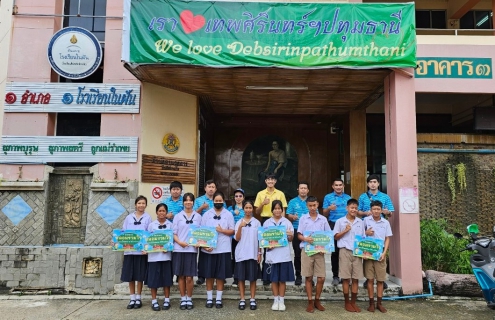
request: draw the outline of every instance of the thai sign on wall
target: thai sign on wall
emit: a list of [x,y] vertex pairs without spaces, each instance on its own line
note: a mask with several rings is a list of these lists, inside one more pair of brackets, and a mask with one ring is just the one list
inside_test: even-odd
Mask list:
[[106,162],[126,162],[133,163],[137,162],[137,155],[138,137],[108,137],[68,136],[3,136],[1,142],[0,163],[36,163],[61,162],[69,163],[72,162],[87,162],[91,163]]
[[470,58],[448,57],[418,57],[417,63],[417,67],[415,70],[415,78],[462,78],[485,79],[493,79],[492,68],[492,58]]
[[55,72],[64,77],[70,79],[80,79],[85,78],[94,73],[99,67],[102,61],[103,56],[101,46],[96,36],[86,29],[79,27],[67,27],[60,30],[53,35],[48,46],[48,61]]
[[176,180],[186,184],[195,184],[196,180],[196,160],[178,158],[147,155],[143,154],[142,159],[141,182],[164,183],[169,183]]
[[140,85],[118,84],[74,83],[42,83],[20,82],[10,82],[6,84],[6,90],[4,112],[40,112],[93,113],[139,113],[140,91]]
[[386,67],[416,67],[416,41],[413,3],[378,4],[370,3],[300,3],[201,1],[141,0],[127,0],[124,16],[125,29],[123,40],[123,60],[132,63],[159,63],[216,66],[291,67],[342,67],[363,68]]

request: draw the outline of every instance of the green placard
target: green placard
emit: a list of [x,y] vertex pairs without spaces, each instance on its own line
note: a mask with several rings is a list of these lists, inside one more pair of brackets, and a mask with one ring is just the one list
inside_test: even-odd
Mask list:
[[470,58],[448,57],[418,57],[417,63],[417,67],[415,70],[415,78],[462,78],[485,79],[493,79],[492,70],[492,58]]
[[360,3],[305,3],[184,1],[176,0],[132,0],[130,12],[130,46],[129,63],[154,63],[180,64],[224,67],[231,66],[310,68],[327,67],[377,68],[386,67],[416,67],[415,3],[392,3],[388,4]]

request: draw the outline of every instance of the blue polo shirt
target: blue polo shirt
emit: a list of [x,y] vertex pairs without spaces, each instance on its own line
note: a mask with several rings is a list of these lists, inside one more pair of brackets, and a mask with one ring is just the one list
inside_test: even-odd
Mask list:
[[395,211],[394,208],[393,204],[389,196],[386,194],[380,191],[378,191],[376,195],[374,195],[370,192],[369,191],[364,193],[360,196],[358,202],[359,200],[358,210],[364,212],[370,211],[370,206],[371,200],[376,201],[376,200],[380,201],[383,205],[383,209],[387,209],[390,211]]
[[347,214],[347,200],[351,199],[350,195],[343,193],[339,195],[334,192],[326,195],[323,202],[323,208],[327,208],[333,204],[335,204],[337,208],[335,210],[331,210],[329,214],[328,221],[335,222],[339,219],[343,217]]
[[[183,199],[182,194],[177,201],[174,201],[171,196],[163,202],[163,203],[167,205],[168,209],[168,212],[170,212],[174,214],[174,216],[183,210]],[[169,220],[172,221],[173,219]]]
[[235,223],[236,223],[242,219],[245,215],[244,210],[241,208],[237,208],[239,212],[239,214],[235,214],[235,209],[236,209],[235,205],[233,206],[229,206],[227,210],[231,212],[234,218]]
[[299,196],[294,198],[289,201],[288,206],[286,213],[287,214],[297,215],[299,220],[293,221],[292,220],[292,224],[295,230],[297,230],[299,223],[299,221],[303,215],[309,213],[309,209],[307,207],[306,200],[301,199]]
[[[194,205],[193,206],[193,210],[197,212],[196,210],[204,203],[206,202],[209,206],[208,209],[205,209],[201,211],[203,212],[198,212],[202,215],[207,211],[210,209],[214,208],[214,203],[213,199],[209,199],[206,195],[204,195],[195,199]],[[225,201],[223,207],[226,208]]]

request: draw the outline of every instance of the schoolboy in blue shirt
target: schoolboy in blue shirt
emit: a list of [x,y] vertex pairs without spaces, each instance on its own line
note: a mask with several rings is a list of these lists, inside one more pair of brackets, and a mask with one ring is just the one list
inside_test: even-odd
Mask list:
[[183,201],[181,193],[182,193],[183,187],[181,182],[178,181],[174,181],[170,183],[170,187],[169,187],[171,195],[168,199],[166,199],[163,203],[167,205],[168,208],[167,219],[172,222],[174,216],[183,210]]
[[[291,220],[294,230],[297,230],[299,224],[299,220],[303,215],[308,213],[309,211],[307,207],[306,201],[309,191],[309,185],[306,181],[302,181],[298,183],[298,196],[290,200],[286,212],[286,217],[290,222]],[[301,254],[300,241],[297,236],[293,238],[292,244],[294,253],[295,284],[298,286],[302,284],[301,267]]]

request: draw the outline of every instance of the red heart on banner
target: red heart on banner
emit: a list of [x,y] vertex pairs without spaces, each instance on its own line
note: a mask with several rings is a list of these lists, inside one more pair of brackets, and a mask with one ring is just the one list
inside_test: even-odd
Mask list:
[[180,21],[185,33],[188,34],[196,31],[200,29],[204,26],[205,22],[205,18],[201,15],[197,15],[195,17],[192,12],[189,10],[184,10],[180,15]]

